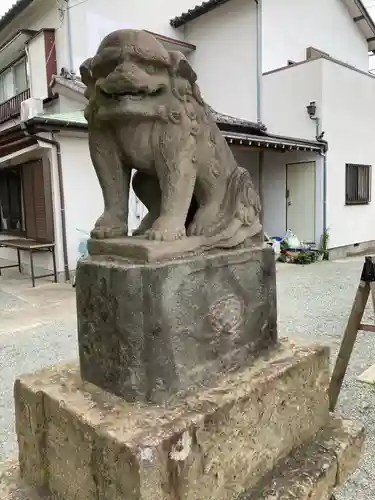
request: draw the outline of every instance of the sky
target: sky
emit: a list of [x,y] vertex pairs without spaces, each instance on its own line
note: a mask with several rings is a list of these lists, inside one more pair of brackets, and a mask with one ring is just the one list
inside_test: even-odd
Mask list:
[[1,16],[14,4],[16,0],[0,0],[0,16]]

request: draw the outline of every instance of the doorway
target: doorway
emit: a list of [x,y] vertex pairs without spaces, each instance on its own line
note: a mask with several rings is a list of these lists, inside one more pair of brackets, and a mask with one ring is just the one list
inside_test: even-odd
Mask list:
[[299,163],[286,164],[286,227],[295,233],[301,241],[308,243],[315,243],[315,216],[316,170],[316,166],[315,162],[303,162]]

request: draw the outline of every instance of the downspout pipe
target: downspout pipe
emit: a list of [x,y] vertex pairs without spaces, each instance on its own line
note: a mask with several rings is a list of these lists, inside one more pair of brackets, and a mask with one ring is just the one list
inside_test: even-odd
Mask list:
[[71,18],[69,0],[65,0],[66,4],[66,10],[67,30],[67,34],[68,52],[69,68],[71,72],[74,72],[75,68],[74,67],[73,56],[72,35],[71,22]]
[[257,57],[257,120],[260,124],[262,120],[262,94],[261,90],[262,80],[262,21],[262,0],[255,0],[256,6],[256,35]]
[[321,148],[319,155],[323,158],[323,233],[321,234],[325,234],[327,230],[327,157],[328,143],[325,142],[322,146],[322,150]]
[[62,237],[63,253],[64,271],[65,281],[68,282],[70,281],[70,277],[68,255],[67,237],[66,222],[65,199],[63,181],[62,168],[61,147],[60,142],[56,140],[53,132],[51,132],[52,139],[49,139],[30,132],[27,128],[27,124],[24,122],[21,123],[21,128],[26,135],[35,139],[41,142],[51,145],[55,147],[57,160],[58,174],[58,178],[60,201],[60,211],[61,219]]
[[320,152],[323,157],[323,234],[325,234],[327,230],[327,163],[326,152]]

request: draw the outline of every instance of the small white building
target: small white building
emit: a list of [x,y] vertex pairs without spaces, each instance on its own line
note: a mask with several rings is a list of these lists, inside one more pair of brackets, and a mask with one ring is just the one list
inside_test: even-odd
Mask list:
[[[345,168],[351,180],[357,167],[344,167],[345,163],[363,166],[364,179],[371,183],[372,151],[368,140],[360,152],[352,138],[353,126],[346,128],[345,110],[371,119],[367,83],[374,79],[366,73],[365,56],[375,30],[371,20],[358,12],[359,0],[323,0],[329,19],[316,32],[302,27],[313,14],[318,18],[318,0],[306,0],[301,10],[299,0],[209,0],[195,7],[195,0],[165,0],[161,10],[158,3],[131,2],[116,0],[103,4],[102,0],[51,2],[47,0],[19,0],[0,22],[0,239],[20,237],[56,243],[57,269],[68,279],[70,271],[75,268],[81,234],[78,230],[89,232],[103,208],[101,191],[90,160],[87,141],[87,126],[82,113],[85,102],[82,83],[74,74],[83,60],[94,53],[102,37],[118,27],[150,30],[168,49],[183,51],[196,69],[204,99],[217,111],[216,119],[240,164],[251,172],[263,200],[265,230],[272,235],[282,235],[288,226],[303,239],[318,244],[325,229],[329,228],[332,248],[359,243],[359,249],[375,241],[371,228],[354,223],[351,234],[340,232],[344,223],[339,217],[372,216],[372,204],[345,204]],[[322,72],[326,64],[360,78],[363,90],[351,96],[344,94],[345,102],[338,111],[339,92],[334,90],[334,73]],[[137,226],[145,208],[133,196],[130,208],[130,230]],[[52,267],[51,255],[36,255],[37,273]],[[336,42],[333,28],[341,21],[345,46]],[[14,260],[14,250],[0,247],[0,259]],[[356,127],[358,136],[365,138],[371,123],[362,126],[359,118]],[[310,119],[306,108],[314,100],[316,104],[315,120]],[[335,177],[344,190],[343,202],[332,182]],[[329,109],[341,113],[336,127],[334,116],[329,119]],[[353,76],[344,76],[348,80],[339,87],[342,92]],[[26,254],[21,261],[26,268],[29,259]],[[323,129],[328,143],[320,140]],[[346,63],[340,63],[332,58],[344,58]],[[262,77],[262,63],[268,71]],[[355,189],[351,188],[349,195],[355,198]],[[357,184],[364,193],[362,179]],[[272,64],[272,46],[276,49]],[[296,39],[290,36],[295,28]],[[330,51],[329,56],[318,51]]]

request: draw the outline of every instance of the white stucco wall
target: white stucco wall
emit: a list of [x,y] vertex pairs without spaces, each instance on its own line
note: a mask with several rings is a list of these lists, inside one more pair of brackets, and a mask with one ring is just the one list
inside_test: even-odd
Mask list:
[[102,38],[111,31],[122,28],[146,29],[172,38],[184,40],[197,46],[196,52],[190,54],[189,58],[198,76],[198,82],[205,100],[218,111],[240,117],[256,120],[257,92],[256,45],[256,15],[255,2],[246,0],[233,0],[179,29],[171,28],[170,19],[197,5],[195,0],[164,0],[162,9],[157,2],[148,2],[146,16],[143,2],[127,2],[119,0],[104,3],[100,0],[90,0],[90,2],[79,5],[71,11],[73,58],[76,71],[84,59],[94,54]]
[[197,49],[189,58],[198,76],[198,80],[204,99],[216,110],[230,115],[256,121],[257,115],[257,52],[256,3],[248,0],[233,0],[190,23],[185,26],[186,41],[196,45]]
[[63,178],[65,202],[65,207],[67,240],[69,264],[69,269],[75,269],[78,255],[78,246],[79,242],[83,236],[77,229],[89,233],[94,226],[96,219],[102,214],[104,205],[99,183],[90,159],[87,137],[85,134],[73,136],[73,134],[59,134],[59,138],[61,146]]
[[48,96],[48,86],[50,82],[47,81],[47,73],[41,69],[45,66],[46,56],[45,39],[43,31],[41,32],[28,43],[28,73],[29,85],[32,97],[42,99],[46,99]]
[[319,244],[323,228],[323,160],[320,155],[312,152],[296,152],[283,153],[277,152],[264,152],[264,159],[262,180],[263,190],[264,224],[264,229],[267,234],[271,236],[282,236],[288,228],[286,226],[286,168],[287,164],[303,162],[315,162],[316,166],[315,225],[315,243]]
[[[96,221],[103,211],[104,205],[102,193],[90,156],[86,134],[62,133],[58,135],[61,145],[63,179],[64,187],[67,240],[69,264],[69,269],[75,269],[78,256],[78,246],[81,239],[86,236],[77,230],[89,233],[92,229]],[[131,190],[129,204],[129,232],[133,231],[139,225],[141,218],[146,214],[142,204],[136,202],[135,193]],[[55,214],[57,222],[58,231],[56,235],[56,242],[59,246],[60,250],[59,270],[62,271],[62,252],[61,219],[59,212],[59,197],[56,189],[57,196],[55,200]]]
[[[375,150],[373,146],[373,131],[375,127],[375,102],[373,98],[375,91],[375,78],[367,73],[355,70],[323,58],[266,74],[263,79],[263,117],[270,133],[311,139],[315,139],[315,122],[309,119],[305,108],[312,99],[317,102],[317,111],[321,124],[321,130],[325,132],[324,139],[328,141],[327,166],[327,225],[330,235],[330,247],[335,248],[375,240],[375,229],[372,222],[375,218],[374,201],[367,205],[345,206],[345,163],[375,164]],[[284,197],[284,189],[277,190],[277,180],[281,174],[278,170],[273,178],[272,195]],[[266,221],[271,224],[270,233],[282,225],[271,215],[266,215]],[[374,173],[371,185],[374,193]]]
[[328,53],[333,57],[365,70],[368,70],[368,53],[367,42],[356,25],[343,2],[339,0],[315,0],[311,1],[291,0],[263,0],[263,72],[287,65],[288,59],[297,62],[305,59],[307,47],[312,46]]
[[78,69],[80,63],[95,52],[101,40],[105,35],[114,30],[127,28],[134,29],[144,29],[176,39],[184,39],[183,30],[177,30],[171,27],[169,20],[192,8],[196,5],[196,0],[163,0],[163,3],[151,1],[147,2],[143,1],[134,2],[127,0],[113,0],[106,2],[99,0],[91,0],[71,9],[72,41],[75,63]]
[[345,163],[369,164],[373,166],[372,179],[372,193],[375,193],[375,152],[373,134],[375,127],[375,77],[360,73],[329,61],[323,61],[323,93],[324,99],[322,124],[329,146],[327,157],[327,223],[330,233],[330,246],[336,247],[375,240],[375,199],[369,205],[345,206]]
[[57,66],[58,73],[62,67],[68,67],[68,54],[67,31],[66,17],[64,22],[61,21],[59,12],[57,2],[44,2],[39,3],[39,9],[35,15],[35,18],[30,19],[27,28],[38,31],[38,30],[52,28],[55,30],[55,43]]
[[306,107],[311,101],[315,101],[320,114],[322,103],[322,71],[323,65],[322,58],[276,71],[263,76],[262,89],[262,119],[267,126],[268,132],[275,134],[314,140],[316,135],[316,123],[309,118]]

